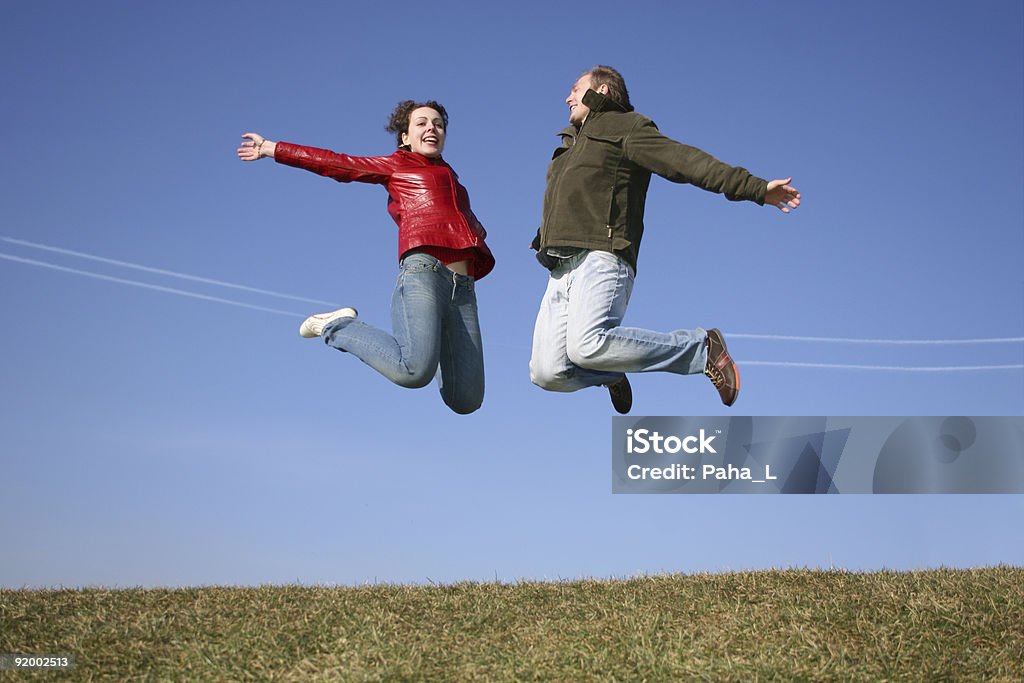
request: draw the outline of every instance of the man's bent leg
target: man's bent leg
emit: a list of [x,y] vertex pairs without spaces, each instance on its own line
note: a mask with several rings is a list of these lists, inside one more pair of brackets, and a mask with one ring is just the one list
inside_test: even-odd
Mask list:
[[707,360],[704,329],[678,331],[663,333],[638,328],[622,327],[621,322],[632,291],[633,275],[631,267],[620,258],[608,252],[592,251],[574,271],[567,320],[567,355],[573,364],[598,372],[613,373],[666,371],[681,374],[696,374],[704,371]]
[[548,391],[573,392],[590,386],[613,384],[624,376],[620,373],[596,372],[582,368],[570,361],[567,351],[567,331],[573,261],[559,266],[552,272],[536,319],[530,365],[531,382]]

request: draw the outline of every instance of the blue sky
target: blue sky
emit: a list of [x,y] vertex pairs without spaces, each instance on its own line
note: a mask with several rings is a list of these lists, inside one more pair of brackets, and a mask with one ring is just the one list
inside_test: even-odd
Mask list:
[[[918,371],[785,366],[772,363],[950,367],[1024,364],[1024,344],[899,345],[773,340],[739,335],[945,340],[1024,337],[1024,12],[1019,2],[794,3],[519,3],[498,8],[478,3],[78,3],[6,3],[0,32],[6,137],[0,168],[0,426],[0,586],[413,582],[563,578],[797,566],[872,569],[1024,563],[1021,496],[613,496],[609,490],[611,408],[604,390],[552,395],[529,384],[527,366],[533,319],[547,278],[527,247],[538,225],[546,164],[568,115],[563,99],[580,71],[599,62],[624,73],[634,104],[667,134],[767,178],[793,176],[805,204],[791,216],[653,179],[638,277],[626,324],[657,329],[720,327],[741,365],[744,389],[734,409],[725,409],[703,376],[634,375],[634,415],[1022,415],[1024,370]],[[460,172],[499,264],[478,288],[487,364],[487,396],[480,412],[463,418],[447,411],[433,387],[402,391],[357,361],[296,335],[300,318],[325,306],[124,267],[66,251],[358,308],[367,322],[385,325],[398,254],[381,187],[339,184],[267,161],[242,165],[234,151],[243,131],[358,154],[387,154],[394,142],[382,128],[396,101],[436,97],[452,115],[445,158]],[[97,278],[97,274],[285,312],[276,313]]]

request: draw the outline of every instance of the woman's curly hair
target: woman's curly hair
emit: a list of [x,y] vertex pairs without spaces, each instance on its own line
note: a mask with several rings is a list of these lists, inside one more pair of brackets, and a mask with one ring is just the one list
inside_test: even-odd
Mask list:
[[417,102],[413,100],[405,100],[398,103],[390,117],[386,130],[396,135],[397,147],[401,149],[410,149],[407,145],[402,144],[402,134],[408,132],[412,112],[421,107],[429,107],[440,113],[446,132],[448,127],[448,115],[444,107],[436,101]]

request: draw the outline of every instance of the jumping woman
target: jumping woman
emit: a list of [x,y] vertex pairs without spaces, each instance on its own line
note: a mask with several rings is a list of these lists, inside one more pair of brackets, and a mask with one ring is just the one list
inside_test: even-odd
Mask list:
[[308,316],[299,328],[302,338],[321,337],[327,345],[352,354],[401,387],[421,388],[436,376],[442,400],[456,413],[469,414],[481,407],[484,393],[484,363],[474,284],[494,267],[494,258],[485,243],[486,231],[471,210],[468,194],[454,170],[442,158],[449,118],[444,107],[435,101],[417,102],[409,100],[398,103],[386,129],[395,135],[398,149],[388,156],[360,157],[283,142],[273,142],[256,133],[246,133],[237,153],[242,161],[254,161],[266,157],[343,182],[355,181],[384,185],[388,192],[388,211],[398,226],[399,271],[391,303],[393,334],[359,321],[356,309],[348,307]]

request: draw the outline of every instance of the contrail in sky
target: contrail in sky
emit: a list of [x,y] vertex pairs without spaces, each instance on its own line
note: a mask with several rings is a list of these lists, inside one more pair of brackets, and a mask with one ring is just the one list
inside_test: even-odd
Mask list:
[[1024,337],[979,338],[969,339],[920,339],[916,340],[902,339],[879,339],[797,336],[735,333],[731,332],[727,334],[730,338],[738,338],[810,342],[821,342],[875,344],[936,345],[996,343],[1019,343],[1024,342]]
[[[305,314],[246,303],[234,300],[82,270],[0,252],[1,259],[126,285],[291,317],[304,318]],[[975,365],[969,366],[895,366],[769,361],[739,361],[742,365],[751,366],[920,372],[944,372],[1024,369],[1024,364]],[[332,306],[336,304],[170,271],[101,257],[1,236],[2,241],[155,273],[267,295]],[[764,339],[790,341],[877,344],[954,344],[1023,342],[1024,337],[920,340],[866,339],[727,333],[730,338]],[[513,346],[495,342],[497,346]]]
[[774,361],[749,361],[735,360],[739,366],[766,366],[835,369],[930,372],[968,371],[1024,369],[1024,364],[987,365],[969,366],[889,366],[817,363]]
[[158,285],[120,278],[105,275],[11,255],[0,252],[0,258],[35,266],[66,272],[107,281],[159,291],[172,294],[221,303],[277,314],[302,318],[306,316],[294,312],[254,305],[236,301]]
[[312,299],[208,278],[117,260],[86,253],[42,244],[3,236],[0,240],[13,244],[31,248],[109,264],[156,274],[174,277],[207,284],[236,289],[270,296],[323,305],[331,307],[338,307],[336,303]]
[[[52,252],[157,274],[276,297],[333,307],[338,307],[337,303],[318,300],[188,274],[99,256],[82,252],[4,236],[0,236],[0,240],[25,247]],[[759,334],[728,332],[730,338],[823,343],[838,343],[884,345],[942,345],[975,344],[1024,343],[1024,337],[1009,337],[954,339],[880,339]]]

